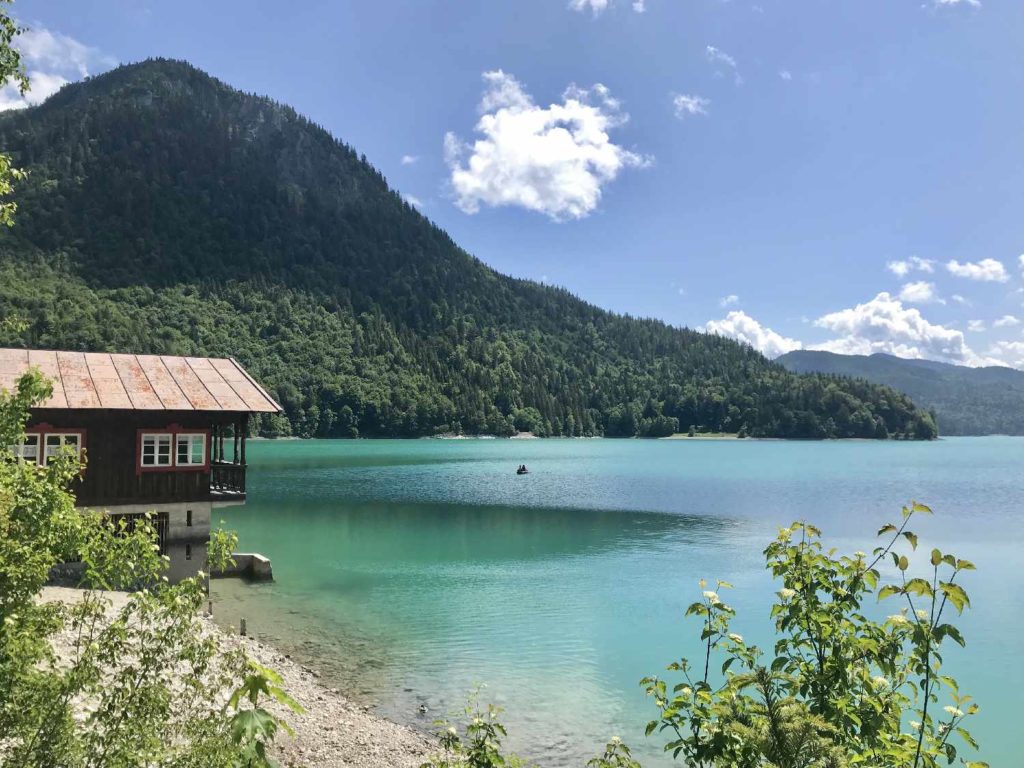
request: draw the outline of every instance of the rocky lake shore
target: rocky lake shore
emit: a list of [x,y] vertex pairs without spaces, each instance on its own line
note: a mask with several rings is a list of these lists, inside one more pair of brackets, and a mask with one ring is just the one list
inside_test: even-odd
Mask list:
[[323,685],[316,671],[298,664],[275,649],[262,644],[251,638],[225,634],[209,622],[223,637],[225,648],[242,646],[249,657],[261,664],[277,671],[284,679],[283,687],[306,711],[302,714],[296,714],[276,703],[268,708],[287,721],[295,732],[294,737],[282,732],[276,743],[277,758],[286,766],[309,768],[334,768],[338,766],[351,766],[355,768],[415,768],[425,762],[434,747],[425,735],[376,715],[370,707],[352,702],[337,689]]
[[[299,715],[273,700],[265,706],[288,723],[294,731],[293,736],[281,731],[274,745],[274,756],[283,766],[294,768],[416,768],[425,762],[435,747],[426,735],[375,714],[371,707],[353,702],[337,689],[323,684],[315,670],[297,663],[277,650],[251,638],[229,633],[217,626],[210,617],[204,617],[204,623],[210,632],[217,635],[224,653],[241,647],[252,660],[277,672],[283,679],[283,687],[305,710]],[[80,598],[81,590],[61,587],[47,587],[40,598],[44,601],[73,602]],[[114,611],[123,607],[128,598],[126,593],[108,593]],[[59,635],[53,641],[59,655],[70,648],[71,638]]]

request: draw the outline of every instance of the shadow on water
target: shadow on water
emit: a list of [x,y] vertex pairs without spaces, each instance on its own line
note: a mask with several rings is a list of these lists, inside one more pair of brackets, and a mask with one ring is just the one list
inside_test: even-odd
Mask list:
[[275,570],[282,576],[300,576],[313,563],[336,570],[399,569],[427,562],[434,568],[447,563],[470,562],[476,564],[566,557],[640,548],[674,547],[682,543],[706,544],[720,538],[724,531],[743,525],[742,521],[698,516],[611,510],[552,509],[525,507],[440,505],[369,502],[327,507],[291,503],[275,505],[272,513],[261,504],[232,515],[231,525],[236,527],[248,545],[265,545],[276,553]]

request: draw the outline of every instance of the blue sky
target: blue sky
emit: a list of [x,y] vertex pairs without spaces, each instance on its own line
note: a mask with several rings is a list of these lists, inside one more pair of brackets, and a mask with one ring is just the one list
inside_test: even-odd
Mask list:
[[287,102],[366,154],[390,181],[468,250],[502,272],[558,284],[603,307],[741,337],[771,355],[799,345],[849,352],[887,351],[971,364],[1000,361],[1024,368],[1024,2],[1009,0],[545,0],[321,2],[65,0],[17,0],[15,13],[34,30],[23,44],[40,96],[67,80],[153,55],[185,59],[237,87]]

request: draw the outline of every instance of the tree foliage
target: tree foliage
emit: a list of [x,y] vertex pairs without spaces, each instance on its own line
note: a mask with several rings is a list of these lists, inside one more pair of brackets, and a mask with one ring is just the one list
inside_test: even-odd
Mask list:
[[[19,51],[12,43],[22,30],[10,15],[8,9],[14,0],[0,0],[0,86],[14,86],[23,96],[30,86]],[[11,199],[15,182],[25,178],[25,172],[12,166],[10,155],[0,151],[0,223],[8,227],[12,226],[17,208],[16,202]]]
[[155,59],[66,87],[39,107],[0,117],[0,145],[31,173],[18,191],[24,206],[14,230],[0,235],[0,315],[23,316],[29,329],[6,342],[62,349],[235,356],[268,387],[284,407],[288,418],[263,418],[255,425],[262,433],[328,437],[428,435],[447,432],[507,434],[525,427],[541,435],[662,436],[692,423],[701,431],[781,437],[935,437],[935,425],[908,398],[884,387],[817,376],[795,376],[736,341],[599,310],[563,290],[502,276],[465,252],[389,188],[384,177],[351,148],[285,106],[233,90],[184,63]]

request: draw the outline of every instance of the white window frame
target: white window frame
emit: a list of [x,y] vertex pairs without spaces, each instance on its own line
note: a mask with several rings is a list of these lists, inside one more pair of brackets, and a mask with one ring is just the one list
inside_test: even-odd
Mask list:
[[[37,432],[27,432],[22,441],[9,447],[16,458],[21,462],[30,461],[34,464],[39,464],[41,452],[43,445],[43,433]],[[35,455],[31,457],[26,456],[26,449],[30,447],[28,444],[29,439],[35,439],[34,451]]]
[[[175,442],[173,433],[167,432],[157,432],[147,433],[143,432],[141,436],[140,443],[139,465],[141,469],[166,469],[173,468],[175,456],[174,452]],[[146,463],[146,446],[147,440],[151,440],[153,446],[152,463]],[[161,458],[159,448],[162,443],[166,443],[167,447],[166,463],[160,463],[159,459]]]
[[[68,441],[68,438],[73,438],[73,443],[76,449],[76,457],[77,461],[81,462],[81,457],[83,437],[81,432],[71,432],[49,431],[42,434],[40,449],[39,462],[41,466],[46,466],[50,456],[59,456],[64,448],[72,443]],[[55,437],[60,439],[55,447],[55,451],[51,453],[50,439]]]
[[[202,432],[179,432],[174,435],[174,446],[175,450],[174,455],[175,466],[188,467],[201,467],[205,466],[207,462],[206,457],[207,446],[206,439],[206,434]],[[187,453],[187,459],[181,462],[181,455],[180,450],[182,442],[188,446]],[[199,461],[193,461],[194,448],[197,441],[200,446],[199,457]]]

